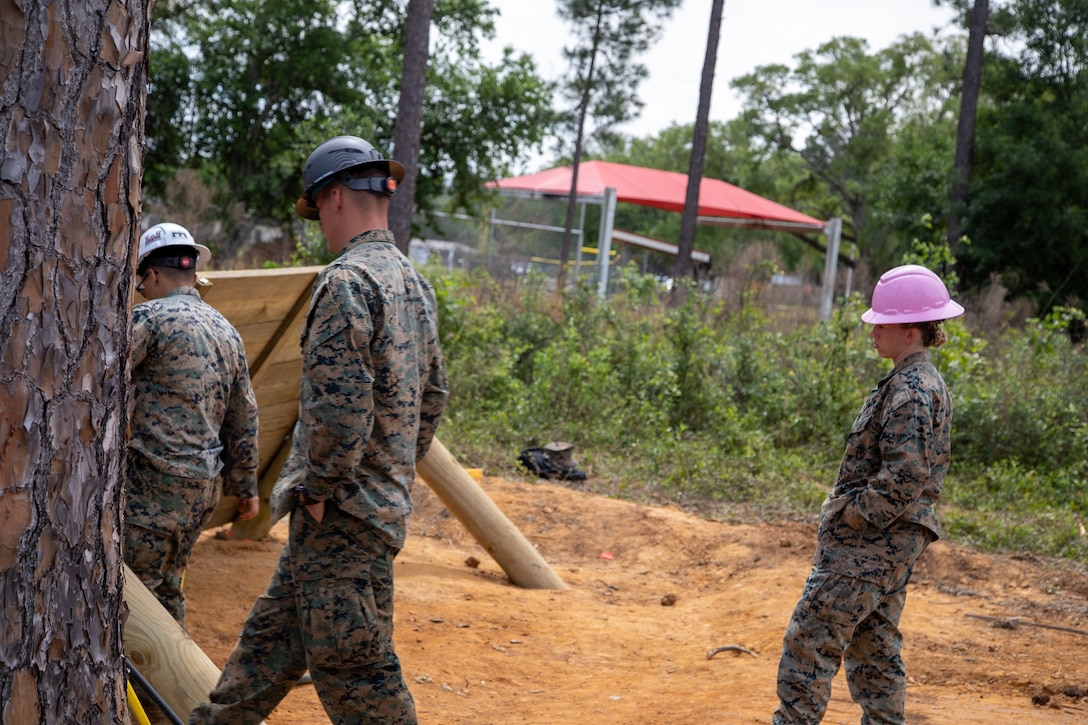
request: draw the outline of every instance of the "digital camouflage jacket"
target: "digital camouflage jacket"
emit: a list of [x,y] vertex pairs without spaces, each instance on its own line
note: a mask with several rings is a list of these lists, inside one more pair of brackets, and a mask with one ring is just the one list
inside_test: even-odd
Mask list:
[[933,508],[940,495],[950,461],[950,441],[952,404],[943,379],[930,360],[928,352],[919,352],[907,357],[879,382],[859,413],[850,432],[830,501],[849,500],[871,525],[883,530],[898,521],[920,524],[939,537],[940,527]]
[[307,323],[302,335],[303,367],[300,388],[299,420],[295,427],[292,451],[276,485],[271,507],[274,519],[289,513],[295,501],[291,493],[300,484],[312,500],[334,502],[341,510],[375,528],[390,546],[402,548],[406,533],[406,521],[412,510],[410,486],[415,477],[415,464],[429,449],[449,396],[444,360],[439,343],[436,301],[432,286],[394,245],[391,231],[377,229],[357,236],[316,278]]
[[134,305],[131,355],[134,408],[130,420],[130,449],[148,459],[156,471],[191,479],[210,480],[222,473],[224,494],[249,498],[257,495],[258,436],[258,413],[241,335],[219,312],[203,301],[195,288],[182,287],[161,298]]

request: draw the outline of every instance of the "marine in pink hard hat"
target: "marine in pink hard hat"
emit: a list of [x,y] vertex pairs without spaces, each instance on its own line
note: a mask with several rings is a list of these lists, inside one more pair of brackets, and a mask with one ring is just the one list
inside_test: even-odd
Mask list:
[[953,318],[964,314],[964,308],[951,299],[946,286],[934,272],[923,266],[910,264],[896,267],[883,273],[874,290],[871,307],[861,316],[864,322],[872,324],[906,324],[936,321]]

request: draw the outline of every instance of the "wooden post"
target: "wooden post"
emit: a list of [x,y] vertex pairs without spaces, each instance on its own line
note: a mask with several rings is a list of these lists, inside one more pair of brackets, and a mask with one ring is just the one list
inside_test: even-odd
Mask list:
[[537,551],[449,452],[439,440],[435,437],[426,456],[417,463],[417,473],[434,491],[456,517],[496,561],[516,585],[532,589],[564,589],[568,588]]
[[220,671],[126,564],[124,568],[124,597],[129,609],[123,632],[125,653],[136,668],[178,717],[187,722],[189,714],[200,702],[205,701],[218,680]]

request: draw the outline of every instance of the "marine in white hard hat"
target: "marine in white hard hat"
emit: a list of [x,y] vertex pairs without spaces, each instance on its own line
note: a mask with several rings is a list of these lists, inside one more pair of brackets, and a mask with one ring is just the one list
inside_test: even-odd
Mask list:
[[[209,248],[197,242],[186,228],[176,223],[164,222],[150,228],[142,234],[139,245],[137,264],[137,273],[141,274],[153,263],[157,266],[195,269],[195,262],[206,263],[213,257]],[[177,258],[188,258],[190,262],[182,262]]]
[[211,260],[212,256],[209,248],[197,242],[186,228],[175,223],[165,222],[149,228],[141,237],[138,250],[137,265],[138,284],[135,289],[143,294],[146,280],[152,267],[162,269],[169,268],[195,272],[198,264],[204,264]]

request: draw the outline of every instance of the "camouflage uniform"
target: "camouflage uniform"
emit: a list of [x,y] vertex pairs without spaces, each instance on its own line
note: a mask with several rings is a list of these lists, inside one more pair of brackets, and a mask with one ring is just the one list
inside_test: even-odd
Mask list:
[[[412,509],[409,487],[415,476],[415,463],[427,452],[448,398],[445,368],[439,345],[434,290],[394,246],[391,232],[376,229],[356,237],[316,280],[302,343],[304,360],[300,392],[300,411],[291,453],[272,495],[273,518],[291,513],[289,538],[268,588],[255,604],[211,697],[191,714],[191,723],[257,723],[271,712],[308,668],[325,711],[334,723],[416,723],[415,708],[393,647],[393,559],[404,545],[407,519]],[[297,487],[303,487],[307,498],[325,503],[325,518],[318,524],[298,501]]]
[[[862,725],[904,723],[905,671],[901,655],[902,638],[898,628],[914,563],[930,542],[939,536],[939,526],[933,509],[949,465],[952,406],[943,380],[924,351],[908,356],[878,383],[855,421],[840,466],[837,482],[823,508],[814,565],[786,631],[778,674],[779,707],[772,720],[775,725],[820,723],[829,699],[832,680],[844,661],[852,699],[863,708]],[[850,507],[865,520],[864,528],[852,529],[842,517]]]
[[133,308],[132,381],[135,392],[131,419],[124,529],[124,557],[127,564],[179,623],[184,624],[185,604],[180,582],[195,542],[218,501],[221,489],[232,496],[249,497],[257,496],[257,410],[241,336],[214,308],[203,302],[194,287],[180,287],[163,298],[140,303]]

